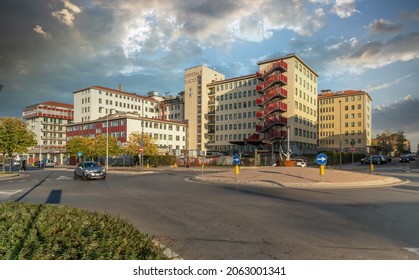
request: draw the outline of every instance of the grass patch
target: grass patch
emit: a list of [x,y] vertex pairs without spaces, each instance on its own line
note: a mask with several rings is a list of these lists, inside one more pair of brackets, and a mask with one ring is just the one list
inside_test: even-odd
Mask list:
[[166,259],[161,249],[155,246],[151,238],[139,231],[125,220],[106,214],[101,214],[64,206],[10,202],[0,203],[0,259],[5,260],[141,260]]

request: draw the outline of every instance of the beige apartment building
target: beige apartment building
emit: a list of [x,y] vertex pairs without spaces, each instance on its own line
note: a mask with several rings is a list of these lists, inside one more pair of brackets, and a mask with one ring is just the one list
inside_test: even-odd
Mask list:
[[187,149],[194,156],[203,154],[207,150],[208,136],[208,103],[210,102],[208,94],[209,92],[207,85],[216,81],[223,80],[225,78],[224,74],[218,72],[205,66],[199,66],[187,69],[186,68],[184,75],[184,109],[185,107],[184,115],[185,119],[188,123],[188,130],[186,144]]
[[[274,145],[281,148],[284,153],[288,144],[288,131],[289,133],[289,145],[292,155],[315,154],[317,150],[317,82],[318,76],[314,70],[295,54],[258,62],[260,69],[257,73],[228,79],[224,79],[224,75],[202,66],[185,70],[185,118],[189,120],[188,147],[205,151],[218,151],[225,152],[239,149],[239,145],[249,144],[251,150],[260,144]],[[213,79],[210,83],[205,84],[200,76],[208,76],[207,81]],[[194,90],[203,92],[194,100]]]
[[234,150],[238,151],[238,146],[233,143],[243,141],[255,133],[258,121],[256,117],[256,114],[260,107],[256,105],[256,99],[258,95],[256,88],[257,81],[255,73],[251,75],[243,76],[214,82],[207,85],[209,91],[208,96],[208,111],[206,120],[208,128],[206,140],[207,140],[206,151],[213,151],[226,152]]
[[334,92],[327,90],[323,90],[319,96],[319,116],[318,139],[318,149],[323,151],[350,152],[352,147],[355,152],[363,153],[367,151],[366,146],[371,145],[372,125],[371,115],[372,111],[372,100],[367,92],[359,90],[349,90]]
[[256,74],[259,81],[256,89],[260,96],[255,102],[263,108],[257,114],[260,127],[258,127],[259,138],[278,142],[283,152],[287,153],[288,141],[288,132],[289,134],[289,146],[292,156],[299,156],[317,153],[317,118],[318,74],[296,54],[290,54],[290,55],[258,62],[260,69]]

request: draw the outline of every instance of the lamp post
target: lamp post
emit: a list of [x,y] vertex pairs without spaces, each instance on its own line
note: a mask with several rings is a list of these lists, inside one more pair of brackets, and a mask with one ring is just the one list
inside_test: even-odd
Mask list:
[[141,138],[140,145],[142,149],[142,151],[140,153],[140,172],[143,172],[143,163],[144,157],[143,159],[144,149],[144,99],[142,99],[142,105],[141,112],[142,110],[141,117],[141,130],[142,128],[141,134]]
[[[105,170],[108,170],[109,162],[108,163],[109,153],[109,132],[108,134],[109,128],[109,116],[110,115],[106,114],[106,157],[105,166]],[[102,109],[106,109],[103,107],[99,107],[101,114]]]
[[339,137],[340,137],[339,142],[339,165],[341,169],[342,167],[342,127],[341,108],[342,110],[341,104],[341,100],[339,100],[339,124],[340,128]]
[[351,144],[352,160],[352,168],[354,168],[354,154],[355,148],[354,150],[355,140],[353,139],[352,138],[350,144]]
[[290,128],[292,127],[288,126],[287,127],[287,147],[286,160],[289,161],[290,159]]

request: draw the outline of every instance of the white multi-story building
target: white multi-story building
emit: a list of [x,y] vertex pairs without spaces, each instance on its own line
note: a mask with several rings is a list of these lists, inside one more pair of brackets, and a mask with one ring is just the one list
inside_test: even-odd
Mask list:
[[33,163],[40,160],[52,159],[58,163],[64,162],[66,154],[66,125],[71,124],[73,120],[73,105],[64,103],[50,101],[24,107],[23,116],[30,130],[33,131],[36,136],[37,145],[29,149],[28,154],[28,163]]
[[[135,132],[144,133],[152,137],[155,141],[160,150],[164,150],[172,154],[178,154],[183,153],[186,148],[186,124],[183,120],[183,104],[181,97],[171,98],[167,98],[159,97],[156,91],[149,92],[147,96],[124,92],[121,84],[118,90],[97,86],[88,87],[74,92],[74,123],[67,127],[67,141],[75,136],[79,136],[95,138],[97,134],[104,134],[109,133],[109,135],[115,137],[120,145],[124,145],[129,139],[130,133]],[[109,123],[109,131],[105,124]]]
[[98,135],[108,135],[116,138],[120,146],[124,146],[129,140],[129,136],[134,132],[151,136],[160,150],[170,154],[181,154],[185,149],[185,145],[187,125],[183,122],[153,118],[142,117],[140,114],[132,113],[114,113],[95,120],[76,123],[71,124],[67,126],[67,140],[77,136],[94,138]]
[[118,90],[113,89],[100,86],[93,86],[78,90],[73,92],[74,106],[74,122],[86,122],[95,120],[99,118],[115,112],[137,113],[144,117],[151,118],[161,118],[160,104],[162,99],[158,97],[155,92],[151,92],[149,96],[138,95],[133,93],[124,92],[121,84]]

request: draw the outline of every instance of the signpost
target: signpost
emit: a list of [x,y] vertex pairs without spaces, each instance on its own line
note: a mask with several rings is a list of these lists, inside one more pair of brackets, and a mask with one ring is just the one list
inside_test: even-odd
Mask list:
[[140,168],[140,172],[143,172],[143,151],[144,151],[142,146],[139,146],[139,156]]
[[322,153],[316,156],[316,163],[320,165],[320,169],[321,181],[323,182],[325,171],[325,164],[327,163],[327,159],[328,159],[326,155]]
[[233,157],[233,163],[235,166],[236,181],[237,180],[238,180],[239,171],[240,157],[241,156],[235,155]]

